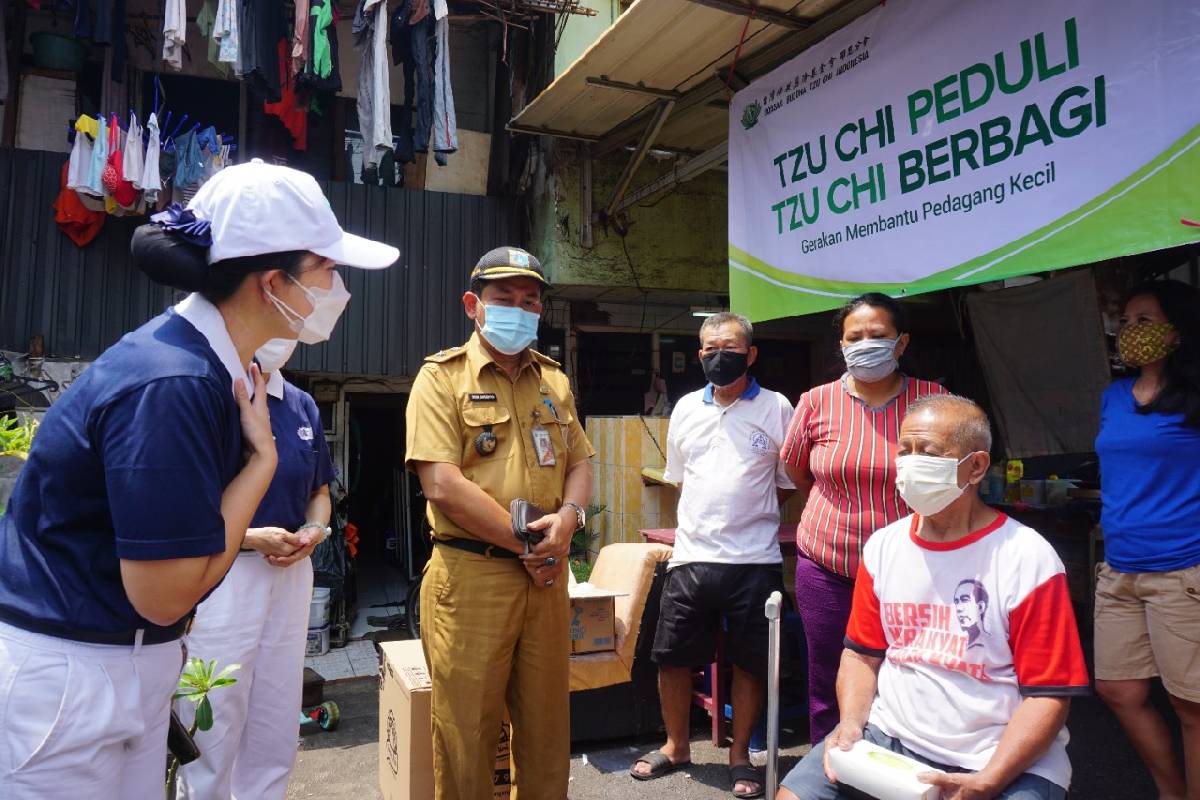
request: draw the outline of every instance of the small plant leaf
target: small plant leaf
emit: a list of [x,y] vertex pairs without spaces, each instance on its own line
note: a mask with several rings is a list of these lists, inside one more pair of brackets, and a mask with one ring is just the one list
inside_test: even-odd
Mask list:
[[207,696],[204,696],[197,705],[195,721],[197,729],[201,731],[207,731],[211,729],[213,725],[213,712],[211,704]]

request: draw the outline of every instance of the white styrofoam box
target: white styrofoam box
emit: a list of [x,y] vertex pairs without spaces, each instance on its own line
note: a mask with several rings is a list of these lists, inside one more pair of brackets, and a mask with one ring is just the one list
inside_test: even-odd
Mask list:
[[939,771],[932,767],[864,740],[859,740],[848,752],[835,748],[828,750],[829,763],[838,781],[879,800],[937,800],[941,791],[938,787],[920,782],[916,776],[922,773]]

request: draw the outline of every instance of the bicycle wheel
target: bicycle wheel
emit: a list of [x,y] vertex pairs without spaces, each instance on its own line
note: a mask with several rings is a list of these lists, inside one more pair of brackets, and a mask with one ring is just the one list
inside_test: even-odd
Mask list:
[[420,600],[421,576],[411,583],[406,596],[405,607],[406,624],[411,639],[420,639]]

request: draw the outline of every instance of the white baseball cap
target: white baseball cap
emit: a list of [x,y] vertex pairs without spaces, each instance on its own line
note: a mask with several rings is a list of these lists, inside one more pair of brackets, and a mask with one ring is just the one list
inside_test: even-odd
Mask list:
[[344,265],[365,269],[383,269],[394,263],[400,257],[398,248],[345,232],[341,227],[326,197],[313,177],[302,171],[253,159],[248,163],[226,167],[202,185],[188,205],[198,218],[210,222],[212,243],[208,250],[208,262],[213,263],[227,259],[280,252],[306,250]]

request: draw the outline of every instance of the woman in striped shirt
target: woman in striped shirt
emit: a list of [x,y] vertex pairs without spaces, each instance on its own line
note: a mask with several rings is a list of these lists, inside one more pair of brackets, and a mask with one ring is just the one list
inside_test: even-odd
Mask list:
[[796,597],[806,636],[808,651],[810,734],[813,743],[822,741],[838,724],[836,679],[861,551],[869,535],[910,513],[895,488],[895,461],[900,427],[910,404],[927,395],[946,392],[939,384],[907,377],[899,369],[898,360],[909,344],[908,317],[902,306],[889,296],[870,292],[851,301],[834,318],[847,371],[839,380],[811,389],[799,398],[780,456],[799,491],[809,493],[797,534]]

